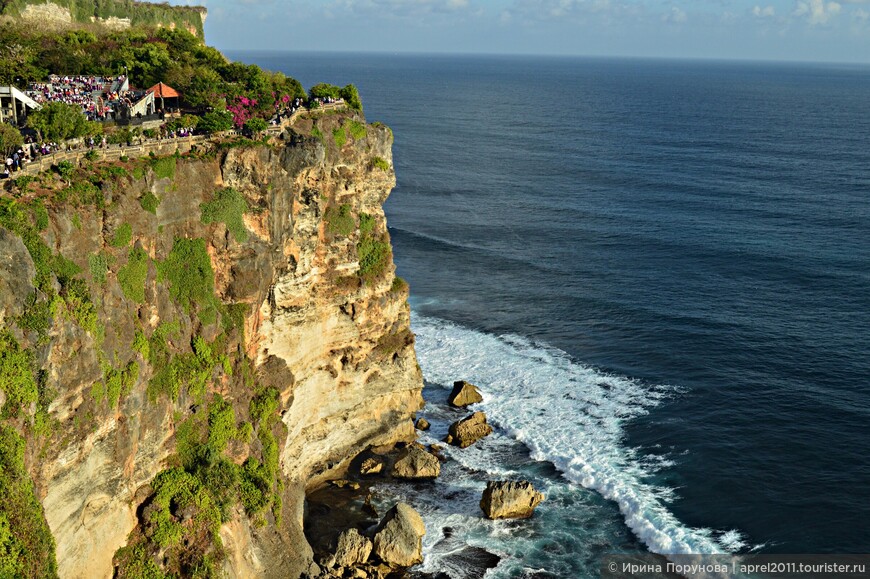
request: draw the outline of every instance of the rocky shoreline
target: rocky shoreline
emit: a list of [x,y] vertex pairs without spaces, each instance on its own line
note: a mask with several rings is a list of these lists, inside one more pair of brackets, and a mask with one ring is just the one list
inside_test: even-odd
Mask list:
[[[315,554],[315,562],[303,579],[349,578],[398,579],[450,579],[450,574],[439,572],[432,574],[415,571],[413,567],[423,561],[422,538],[427,530],[418,512],[406,502],[397,502],[383,513],[374,504],[373,494],[378,486],[387,483],[414,485],[416,491],[434,492],[442,464],[448,460],[441,445],[433,444],[427,446],[415,441],[386,448],[369,448],[352,460],[343,478],[334,480],[309,494],[306,501],[305,535]],[[529,518],[545,497],[526,481],[489,481],[480,501],[481,515],[489,519]],[[445,442],[464,450],[493,432],[483,412],[474,412],[451,423]],[[465,577],[483,577],[487,570],[499,564],[500,556],[482,549],[466,546],[457,551],[455,558],[463,561]],[[463,410],[484,400],[476,387],[466,381],[457,381],[447,401],[451,408]],[[430,425],[424,417],[415,421],[418,432],[426,431]],[[452,528],[440,529],[446,541],[452,537]]]

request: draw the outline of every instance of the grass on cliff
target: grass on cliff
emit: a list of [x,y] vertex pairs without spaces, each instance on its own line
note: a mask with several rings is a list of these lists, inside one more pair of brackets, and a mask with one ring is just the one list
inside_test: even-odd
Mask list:
[[332,206],[328,207],[325,212],[324,219],[326,223],[326,232],[333,237],[338,236],[348,237],[356,228],[356,222],[352,214],[350,204],[343,204],[338,207]]
[[125,222],[120,225],[115,231],[112,239],[110,243],[114,248],[120,248],[128,246],[132,239],[132,228],[130,224]]
[[389,171],[390,167],[389,163],[381,157],[376,156],[372,158],[370,165],[373,168],[381,170],[385,172]]
[[127,262],[124,266],[120,268],[117,275],[119,284],[125,296],[133,302],[141,304],[145,302],[145,288],[150,260],[146,252],[140,247],[135,247],[128,252]]
[[205,241],[200,238],[192,239],[176,238],[172,249],[166,259],[158,264],[158,280],[169,282],[169,292],[172,298],[182,306],[186,313],[196,310],[200,320],[205,326],[215,322],[220,305],[215,295],[214,274]]
[[[270,505],[273,513],[280,513],[282,487],[278,470],[278,446],[272,430],[278,422],[278,393],[272,388],[259,392],[251,401],[249,411],[251,418],[259,426],[257,443],[250,444],[252,422],[239,422],[232,404],[219,395],[182,422],[176,430],[176,451],[174,465],[158,474],[152,483],[153,494],[141,516],[138,534],[134,533],[129,544],[116,553],[117,577],[163,577],[173,574],[213,577],[223,554],[219,530],[221,525],[231,519],[233,505],[241,504],[249,515],[264,524],[263,514]],[[226,458],[226,450],[233,440],[236,444],[249,445],[250,456],[241,466]]]
[[0,331],[0,389],[5,395],[6,400],[2,408],[2,418],[16,417],[40,398],[34,374],[34,363],[33,356],[30,351],[22,349],[9,330],[4,329]]
[[248,203],[240,192],[232,188],[226,188],[216,192],[212,201],[200,205],[201,213],[201,220],[203,224],[208,224],[220,222],[225,224],[228,230],[239,243],[245,242],[249,236],[242,217],[249,209]]
[[154,174],[157,179],[174,179],[176,173],[177,161],[176,157],[172,156],[160,157],[152,158],[150,162]]
[[0,424],[0,578],[57,578],[57,568],[54,539],[45,519],[42,507],[35,493],[24,462],[25,441],[9,424]]
[[386,271],[392,259],[392,250],[385,232],[379,234],[374,231],[376,223],[373,217],[364,213],[360,213],[360,237],[357,248],[359,263],[358,275],[365,281],[369,282],[379,279]]
[[156,211],[161,201],[160,198],[150,191],[148,191],[140,200],[140,205],[144,210],[156,215]]

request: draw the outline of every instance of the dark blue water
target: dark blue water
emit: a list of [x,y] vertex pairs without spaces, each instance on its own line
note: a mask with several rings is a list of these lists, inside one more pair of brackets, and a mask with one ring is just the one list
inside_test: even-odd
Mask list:
[[[770,552],[870,552],[870,114],[870,69],[846,66],[520,58],[363,55],[245,54],[237,57],[294,75],[307,86],[321,81],[358,84],[369,120],[381,120],[394,128],[397,186],[386,207],[399,273],[410,282],[422,365],[427,379],[439,385],[469,375],[490,387],[485,406],[505,435],[480,461],[516,455],[495,447],[510,443],[530,449],[535,460],[554,464],[553,490],[582,504],[552,504],[542,517],[556,527],[586,516],[583,533],[595,534],[595,520],[604,528],[597,547],[577,546],[586,556],[639,542],[658,552],[758,548]],[[558,556],[523,554],[541,568],[566,577],[584,567],[556,569]],[[613,520],[632,530],[627,540]]]

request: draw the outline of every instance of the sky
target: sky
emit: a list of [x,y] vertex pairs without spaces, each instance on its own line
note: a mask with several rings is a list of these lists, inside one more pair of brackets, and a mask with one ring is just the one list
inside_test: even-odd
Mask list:
[[329,51],[414,53],[552,54],[557,55],[733,59],[870,63],[870,0],[568,0],[207,0],[174,2],[207,6],[206,38],[208,43],[226,51],[255,50]]

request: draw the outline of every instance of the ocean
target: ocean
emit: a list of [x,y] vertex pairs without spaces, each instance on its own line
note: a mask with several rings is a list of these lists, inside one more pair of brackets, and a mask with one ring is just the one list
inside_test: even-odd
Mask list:
[[[425,570],[445,569],[460,578],[473,548],[483,548],[502,557],[487,577],[597,577],[601,555],[616,552],[870,553],[870,114],[870,67],[835,65],[522,57],[362,54],[242,53],[229,56],[293,75],[304,83],[357,84],[368,119],[392,126],[397,186],[385,206],[399,275],[409,281],[419,360],[426,380],[426,416],[434,425],[423,441],[436,443],[460,414],[444,406],[452,381],[464,378],[480,386],[495,435],[466,450],[451,450],[442,478],[434,485],[382,488],[383,501],[406,497],[421,511],[427,525]],[[477,502],[487,479],[529,479],[548,496],[530,521],[492,522],[482,519]]]

